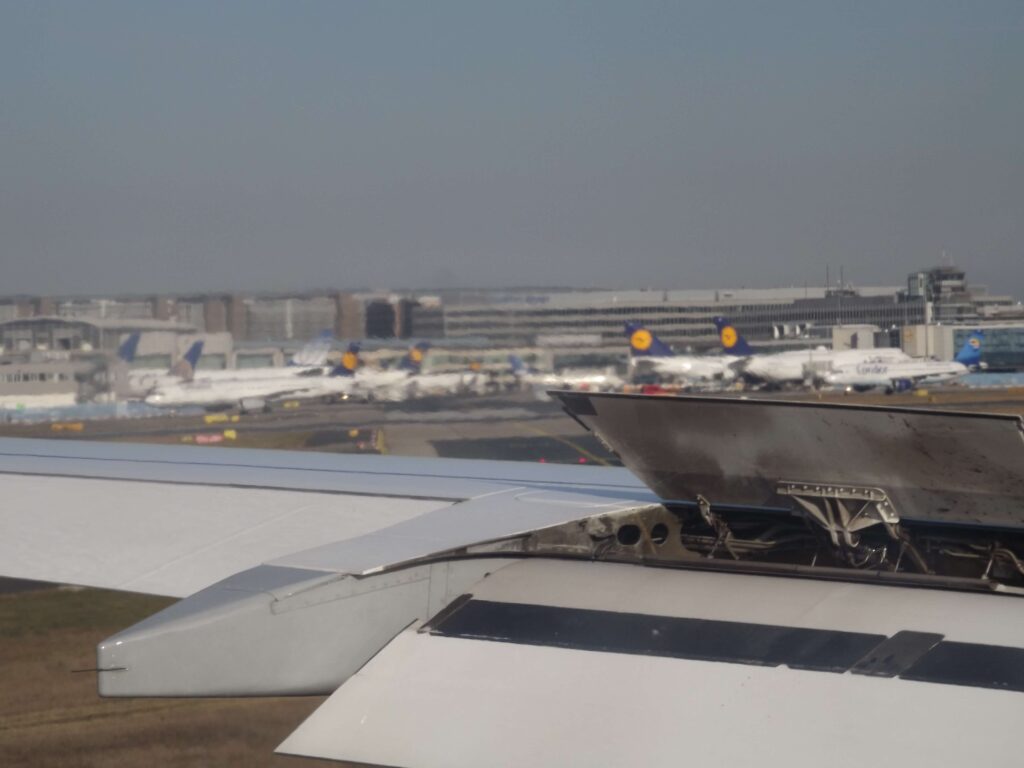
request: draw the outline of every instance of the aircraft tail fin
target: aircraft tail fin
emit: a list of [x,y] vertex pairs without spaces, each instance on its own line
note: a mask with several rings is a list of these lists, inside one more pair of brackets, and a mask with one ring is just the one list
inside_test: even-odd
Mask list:
[[140,332],[136,331],[130,334],[122,343],[118,349],[118,357],[126,363],[130,363],[134,361],[141,334]]
[[726,353],[744,356],[753,354],[754,351],[728,318],[720,316],[715,316],[712,320],[718,332],[721,344]]
[[348,347],[342,356],[340,363],[331,370],[329,375],[334,376],[353,376],[361,363],[359,356],[360,346],[357,342],[352,342]]
[[968,367],[974,367],[979,365],[981,361],[981,355],[984,337],[983,331],[976,330],[969,333],[968,337],[963,345],[955,357],[954,360]]
[[670,357],[675,355],[672,349],[657,337],[651,330],[640,324],[632,322],[626,322],[624,330],[630,345],[630,355],[634,357]]
[[170,374],[177,376],[185,380],[191,380],[193,377],[203,350],[204,342],[200,340],[193,343],[180,360],[175,363],[169,371]]
[[426,352],[430,349],[431,345],[429,342],[418,342],[411,347],[406,355],[401,361],[399,366],[401,369],[417,373],[421,371]]
[[519,356],[511,353],[508,358],[512,373],[517,376],[534,373],[538,372],[537,371],[536,367],[527,363]]
[[184,360],[189,363],[189,364],[193,370],[197,367],[205,343],[201,340],[193,343],[184,356]]

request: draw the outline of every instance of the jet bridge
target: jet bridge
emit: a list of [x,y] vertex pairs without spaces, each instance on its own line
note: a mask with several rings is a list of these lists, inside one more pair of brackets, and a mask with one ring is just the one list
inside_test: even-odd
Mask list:
[[801,567],[831,566],[874,571],[1024,583],[1024,423],[1016,416],[719,397],[655,397],[554,392],[571,416],[596,435],[677,514],[681,522],[681,544],[709,559],[773,561]]

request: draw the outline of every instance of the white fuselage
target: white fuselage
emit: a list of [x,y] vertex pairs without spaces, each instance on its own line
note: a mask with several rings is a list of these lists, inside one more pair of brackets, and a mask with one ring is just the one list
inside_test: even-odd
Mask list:
[[357,371],[353,378],[354,394],[374,400],[393,402],[399,402],[425,396],[448,395],[468,392],[480,393],[486,383],[486,377],[474,372],[428,373],[418,373],[400,368],[382,370],[365,368]]
[[[328,368],[321,366],[301,367],[297,366],[275,367],[203,370],[196,372],[192,380],[213,382],[256,381],[273,380],[296,375],[319,375],[327,372]],[[180,375],[157,369],[131,369],[129,373],[129,381],[133,390],[145,392],[167,387],[184,381]]]
[[399,369],[387,369],[361,368],[352,376],[354,393],[358,396],[370,399],[393,402],[401,402],[408,398],[408,388],[411,375],[410,371]]
[[354,383],[351,377],[329,376],[304,376],[293,374],[254,380],[237,380],[215,381],[211,379],[199,379],[189,382],[177,382],[158,387],[144,398],[147,404],[163,407],[177,407],[191,405],[208,407],[219,406],[229,406],[254,400],[305,399],[320,397],[347,397],[354,392]]
[[326,373],[330,368],[323,366],[268,366],[262,367],[210,370],[203,370],[196,373],[194,380],[204,379],[217,382],[226,381],[260,381],[290,376],[318,376]]
[[473,372],[453,372],[445,373],[418,374],[408,378],[407,392],[409,397],[413,397],[429,395],[445,395],[465,393],[482,394],[486,384],[486,376]]
[[792,351],[773,354],[752,355],[744,364],[743,371],[749,376],[771,383],[797,383],[805,381],[811,373],[841,366],[856,365],[871,360],[879,360],[888,363],[912,360],[902,350],[895,348],[859,349],[837,351],[820,348],[818,349]]
[[574,389],[592,391],[610,391],[621,389],[626,382],[611,368],[603,369],[573,369],[569,368],[558,372],[517,374],[519,382],[537,389]]
[[889,362],[883,359],[873,359],[853,364],[840,365],[832,368],[824,377],[827,383],[834,386],[865,387],[888,387],[903,381],[918,384],[926,384],[952,380],[968,373],[968,368],[961,363],[926,360],[914,360]]
[[182,379],[180,375],[170,373],[165,369],[128,369],[128,379],[130,387],[133,392],[140,393],[140,397],[156,389],[180,383]]
[[669,357],[636,357],[631,360],[635,368],[651,370],[661,376],[693,382],[720,381],[732,381],[737,376],[732,366],[742,358],[732,356],[708,356],[681,355]]

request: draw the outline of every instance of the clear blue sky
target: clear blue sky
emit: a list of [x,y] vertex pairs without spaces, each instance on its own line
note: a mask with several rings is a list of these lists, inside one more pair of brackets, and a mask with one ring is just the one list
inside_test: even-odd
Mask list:
[[1024,2],[843,2],[574,3],[200,2],[24,2],[0,5],[0,293],[290,289],[317,287],[554,284],[589,286],[717,287],[821,283],[826,262],[860,283],[900,283],[912,268],[937,263],[944,251],[994,290],[1024,295]]

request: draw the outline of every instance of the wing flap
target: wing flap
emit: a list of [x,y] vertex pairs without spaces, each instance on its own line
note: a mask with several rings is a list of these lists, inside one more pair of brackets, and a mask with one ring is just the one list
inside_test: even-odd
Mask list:
[[779,494],[779,484],[789,481],[812,485],[873,487],[884,490],[900,518],[919,522],[1024,529],[1024,422],[1019,416],[923,409],[728,397],[686,396],[667,398],[598,393],[556,393],[570,413],[614,450],[624,463],[664,499],[695,500],[699,494],[715,505],[733,504],[760,507],[792,508],[792,502]]
[[[682,763],[762,767],[772,761],[791,766],[862,766],[884,733],[885,761],[913,766],[966,763],[1010,764],[1015,753],[1014,731],[1023,693],[980,681],[955,683],[914,673],[943,662],[936,648],[1019,642],[1021,621],[1015,599],[601,564],[536,561],[509,566],[481,582],[469,598],[425,626],[408,628],[348,680],[278,748],[281,753],[390,766],[677,766]],[[890,632],[918,630],[900,641],[900,668],[883,673],[857,665],[865,649],[894,647]],[[1002,667],[1012,683],[1022,649],[997,646],[1014,657]],[[513,619],[501,623],[501,605]],[[487,609],[463,614],[474,603]]]

